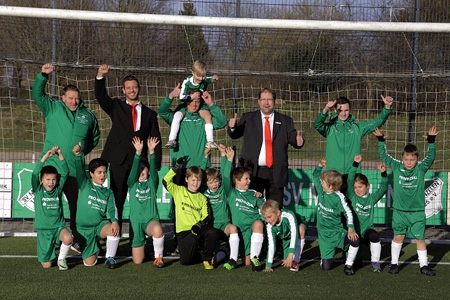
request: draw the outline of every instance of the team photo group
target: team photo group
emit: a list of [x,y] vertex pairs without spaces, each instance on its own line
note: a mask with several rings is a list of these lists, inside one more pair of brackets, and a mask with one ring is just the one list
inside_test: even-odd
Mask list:
[[[118,267],[115,257],[121,240],[125,200],[129,194],[129,246],[133,263],[142,264],[148,256],[145,246],[151,237],[154,252],[153,263],[157,268],[164,268],[165,239],[157,205],[157,191],[160,184],[171,194],[174,217],[175,245],[181,265],[201,264],[208,271],[220,266],[230,271],[243,265],[255,272],[274,272],[274,260],[281,259],[281,266],[298,273],[307,229],[306,218],[283,206],[284,189],[288,184],[288,151],[301,151],[307,143],[291,117],[276,111],[276,92],[270,88],[261,89],[256,100],[260,109],[226,117],[209,92],[207,87],[220,80],[218,75],[207,76],[207,65],[201,61],[194,61],[190,75],[164,98],[155,112],[139,100],[140,86],[138,78],[130,74],[122,80],[122,97],[110,97],[107,92],[108,65],[99,65],[95,79],[95,99],[110,119],[111,127],[100,157],[86,162],[85,158],[100,142],[100,130],[96,117],[83,101],[76,85],[64,86],[60,99],[53,99],[45,92],[49,75],[56,70],[52,64],[43,65],[33,84],[32,97],[45,117],[46,127],[44,147],[32,175],[38,260],[45,269],[56,264],[60,271],[69,269],[66,259],[71,249],[79,253],[85,266],[96,266],[100,252],[104,251],[104,263],[110,270]],[[388,170],[392,172],[394,196],[392,222],[391,263],[386,271],[392,274],[399,273],[399,260],[404,238],[415,239],[421,274],[433,276],[437,273],[429,266],[425,235],[425,175],[435,160],[435,141],[438,131],[433,125],[424,137],[428,144],[428,152],[422,155],[414,144],[406,144],[399,158],[392,157],[386,150],[387,136],[383,134],[382,127],[393,110],[394,98],[380,94],[384,107],[377,117],[367,121],[357,121],[351,113],[351,101],[344,96],[328,102],[318,114],[313,126],[326,141],[326,149],[313,172],[313,183],[318,198],[316,224],[320,255],[320,265],[323,270],[332,270],[336,249],[345,251],[344,274],[354,275],[363,258],[361,244],[369,248],[372,272],[381,272],[380,259],[382,247],[379,234],[374,227],[374,207],[388,189]],[[373,147],[377,143],[380,163],[378,167],[381,184],[375,188],[361,171],[361,139],[370,134],[374,134]],[[237,151],[230,145],[223,145],[214,140],[214,130],[225,128],[229,138],[242,140],[242,146]],[[162,166],[163,147],[170,148],[170,170],[160,179],[158,172]],[[67,200],[70,213],[70,228],[66,227],[63,209],[63,192]],[[169,137],[161,137],[158,121],[170,125]],[[211,167],[211,153],[220,153],[220,168]],[[226,253],[219,262],[219,252]],[[105,240],[106,250],[100,243]],[[221,251],[224,243],[227,251]]]

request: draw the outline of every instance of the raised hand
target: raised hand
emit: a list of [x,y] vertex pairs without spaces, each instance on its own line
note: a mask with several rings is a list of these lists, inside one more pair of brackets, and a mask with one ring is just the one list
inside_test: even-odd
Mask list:
[[217,82],[219,79],[218,75],[214,74],[212,77],[213,82]]
[[327,167],[326,166],[327,160],[324,156],[324,158],[321,158],[318,165],[323,168]]
[[384,97],[383,95],[380,95],[385,105],[385,107],[389,109],[392,105],[394,100],[392,97],[388,96]]
[[229,120],[228,125],[230,129],[234,129],[236,127],[237,119],[237,113],[234,113],[234,117]]
[[423,135],[422,137],[426,139],[429,136],[436,136],[439,132],[438,133],[435,125],[434,125],[429,129],[428,134],[429,135]]
[[297,146],[302,146],[304,142],[304,139],[302,138],[300,130],[297,130],[296,140],[297,142]]
[[209,92],[205,91],[204,91],[202,95],[202,98],[207,105],[210,106],[214,104],[214,103],[211,96]]
[[329,101],[326,105],[323,110],[324,115],[325,114],[335,105],[337,100],[335,99],[336,100]]
[[73,150],[73,153],[77,156],[79,156],[81,153],[81,142],[80,142],[74,146],[72,152]]
[[100,66],[98,70],[97,76],[99,77],[103,77],[105,75],[109,72],[109,66],[105,64],[104,64],[100,65]]
[[205,148],[204,152],[205,158],[208,158],[210,155],[212,151],[212,148],[210,147],[206,148]]
[[43,72],[41,73],[50,74],[52,71],[53,73],[54,68],[55,67],[51,64],[44,64],[42,67],[41,71]]
[[377,169],[382,173],[386,171],[386,167],[383,163],[379,163],[381,164],[378,164]]
[[154,153],[156,147],[160,142],[160,140],[156,137],[151,137],[147,140],[147,144],[149,151],[150,154]]
[[139,137],[135,136],[134,135],[132,142],[133,145],[136,151],[136,154],[140,155],[142,152],[143,146],[143,142]]
[[360,154],[356,155],[355,154],[354,160],[355,162],[360,163],[362,160],[362,155]]
[[172,91],[169,95],[169,99],[171,99],[171,100],[177,97],[181,94],[181,83],[177,83],[176,87]]
[[225,154],[227,158],[227,160],[232,162],[234,157],[235,152],[234,151],[232,147],[227,147],[225,151]]
[[375,136],[380,137],[384,137],[385,139],[389,136],[386,136],[388,135],[384,136],[382,131],[378,128],[375,128],[374,132],[373,132]]

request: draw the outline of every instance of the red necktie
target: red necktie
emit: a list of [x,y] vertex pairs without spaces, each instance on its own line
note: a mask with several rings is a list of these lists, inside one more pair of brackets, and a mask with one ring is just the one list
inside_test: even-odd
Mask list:
[[273,164],[272,147],[272,142],[270,126],[269,117],[266,116],[265,118],[266,120],[265,121],[264,132],[266,152],[266,163],[267,167],[271,168]]
[[137,119],[137,115],[136,108],[134,108],[138,105],[136,104],[130,104],[130,105],[132,108],[132,119],[134,132],[136,131]]

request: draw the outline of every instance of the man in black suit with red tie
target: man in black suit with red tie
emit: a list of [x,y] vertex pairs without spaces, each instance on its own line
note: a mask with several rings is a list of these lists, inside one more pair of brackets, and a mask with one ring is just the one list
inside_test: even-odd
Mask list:
[[[125,101],[115,98],[109,97],[106,90],[104,75],[109,72],[109,66],[105,65],[101,65],[98,70],[95,85],[95,96],[102,109],[108,114],[112,121],[112,125],[103,150],[101,157],[110,163],[109,169],[110,173],[110,186],[114,194],[120,228],[122,229],[122,218],[123,208],[127,193],[128,188],[127,181],[135,153],[135,149],[132,143],[133,136],[136,136],[145,141],[150,137],[156,137],[160,140],[161,139],[156,112],[149,108],[139,101],[139,91],[140,87],[137,78],[131,75],[127,76],[123,79],[123,86],[122,91],[126,99]],[[161,143],[160,142],[155,150],[159,170],[161,165],[162,151]],[[141,157],[148,158],[148,152],[147,143],[143,143],[144,147],[142,151]]]
[[229,120],[228,129],[228,133],[231,138],[236,139],[243,137],[243,144],[240,152],[239,165],[251,168],[253,175],[251,180],[250,188],[254,189],[265,194],[265,198],[276,200],[282,208],[283,204],[284,188],[288,182],[288,153],[287,149],[289,144],[296,148],[301,148],[304,144],[304,139],[300,136],[300,131],[296,131],[292,118],[274,111],[276,95],[272,89],[264,88],[259,94],[258,98],[259,110],[252,112],[244,113],[241,119],[237,123],[237,114]]

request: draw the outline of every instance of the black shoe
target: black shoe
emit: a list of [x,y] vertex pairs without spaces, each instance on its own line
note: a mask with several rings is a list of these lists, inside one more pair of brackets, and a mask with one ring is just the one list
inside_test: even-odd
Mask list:
[[432,268],[427,265],[428,266],[424,266],[420,268],[421,273],[429,276],[435,276],[436,274],[436,273]]
[[389,271],[390,274],[398,274],[399,270],[399,268],[397,264],[391,264]]
[[117,267],[117,264],[114,258],[112,257],[108,257],[105,262],[105,263],[109,269],[113,269]]
[[251,261],[252,269],[253,272],[259,272],[263,270],[263,266],[260,263],[257,257],[256,256],[249,261]]
[[347,265],[345,265],[344,268],[344,273],[347,275],[354,275],[355,273],[353,269],[353,266]]

